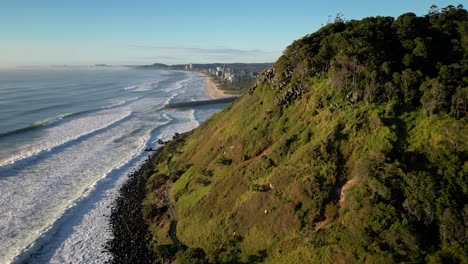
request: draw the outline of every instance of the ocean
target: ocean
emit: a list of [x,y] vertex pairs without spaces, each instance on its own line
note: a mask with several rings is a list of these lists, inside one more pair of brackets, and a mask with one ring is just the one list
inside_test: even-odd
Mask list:
[[104,243],[112,236],[108,223],[112,204],[128,174],[146,159],[149,154],[143,149],[158,147],[157,139],[170,140],[174,134],[189,131],[215,113],[222,109],[225,105],[209,105],[193,108],[165,109],[164,104],[177,102],[209,99],[204,88],[204,77],[196,73],[177,71],[145,70],[121,67],[100,67],[80,68],[63,68],[23,69],[0,70],[0,263],[101,263],[110,258],[104,250]]

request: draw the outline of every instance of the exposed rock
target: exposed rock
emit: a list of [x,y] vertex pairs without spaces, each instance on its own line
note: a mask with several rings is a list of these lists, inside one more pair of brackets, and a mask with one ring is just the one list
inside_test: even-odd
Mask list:
[[305,90],[303,86],[294,86],[290,88],[289,88],[286,92],[282,97],[278,98],[277,103],[277,105],[282,106],[280,107],[285,106],[290,104],[301,97],[305,92]]
[[285,77],[280,81],[279,82],[279,90],[281,90],[288,85],[291,79],[293,72],[293,70],[291,66],[288,66],[284,71],[284,75]]
[[323,107],[323,103],[321,100],[316,104],[315,108],[318,109],[322,109]]
[[249,94],[252,95],[258,85],[266,83],[272,83],[275,76],[275,69],[273,68],[271,68],[264,71],[257,80],[253,87],[252,86],[249,90]]
[[157,263],[157,259],[150,246],[150,235],[148,232],[148,226],[143,218],[141,205],[145,195],[145,186],[146,182],[145,171],[154,169],[152,162],[148,159],[140,168],[129,175],[129,179],[121,188],[119,192],[119,196],[115,202],[110,218],[110,223],[112,231],[114,237],[106,243],[106,249],[111,253],[113,258],[107,262],[114,263]]
[[248,92],[251,96],[257,87],[257,83],[255,83],[254,86],[249,89],[249,90]]
[[318,114],[318,110],[322,109],[323,107],[323,103],[321,99],[315,106],[315,108],[313,112],[312,111],[312,115],[314,115]]
[[361,93],[357,92],[349,92],[346,96],[346,100],[348,104],[354,104],[361,100]]
[[261,81],[264,83],[266,82],[271,83],[275,75],[275,70],[276,69],[272,68],[267,70],[262,74],[262,78],[260,79],[264,79]]

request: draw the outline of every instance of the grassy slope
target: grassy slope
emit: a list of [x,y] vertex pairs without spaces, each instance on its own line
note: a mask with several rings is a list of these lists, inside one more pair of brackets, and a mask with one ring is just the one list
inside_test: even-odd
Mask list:
[[[283,90],[278,90],[277,84],[263,83],[251,95],[247,94],[204,123],[157,164],[152,181],[166,176],[176,180],[170,188],[170,197],[178,213],[177,237],[190,248],[202,248],[207,254],[208,260],[218,262],[263,260],[274,263],[328,262],[360,262],[381,263],[401,261],[418,262],[467,261],[467,247],[456,233],[466,231],[468,208],[466,204],[468,166],[467,157],[468,126],[467,117],[456,119],[443,112],[428,114],[419,107],[403,111],[395,100],[372,102],[362,100],[354,104],[348,104],[345,95],[332,88],[326,75],[322,75],[300,80],[306,92],[301,98],[284,107],[277,106],[277,98],[295,84],[294,78]],[[170,243],[166,235],[168,222],[150,220],[155,244]],[[152,191],[148,191],[146,204],[150,207],[158,203]],[[266,191],[258,191],[258,186],[263,187]]]
[[[187,164],[193,164],[174,184],[170,193],[179,217],[178,238],[190,247],[200,247],[211,255],[235,242],[243,261],[263,250],[267,250],[267,260],[283,262],[313,260],[319,261],[335,259],[349,260],[368,255],[384,260],[387,256],[368,251],[354,241],[362,236],[353,233],[354,226],[359,229],[368,224],[362,217],[371,215],[372,188],[384,195],[388,190],[373,178],[372,164],[384,160],[396,145],[404,141],[407,150],[428,152],[447,147],[446,143],[448,139],[467,151],[467,135],[462,131],[468,131],[466,120],[456,120],[436,115],[426,118],[418,110],[386,126],[386,105],[377,106],[363,102],[352,106],[337,101],[338,108],[332,111],[327,105],[314,115],[315,106],[322,93],[327,93],[327,86],[324,80],[311,80],[310,91],[294,104],[282,110],[275,104],[277,92],[266,84],[257,89],[253,95],[246,95],[197,129],[170,162],[158,165],[158,172],[170,175],[169,167],[180,168]],[[266,192],[252,191],[252,184],[271,184],[273,189]],[[340,188],[352,178],[354,184],[347,189],[340,204]],[[402,223],[396,219],[388,219],[389,223],[383,229],[398,228]],[[388,170],[392,170],[396,177],[405,176],[395,164],[390,164]],[[397,123],[403,123],[404,131],[396,128]],[[230,165],[222,165],[226,160],[233,160]],[[157,236],[164,240],[164,231]],[[371,248],[371,241],[362,241]]]

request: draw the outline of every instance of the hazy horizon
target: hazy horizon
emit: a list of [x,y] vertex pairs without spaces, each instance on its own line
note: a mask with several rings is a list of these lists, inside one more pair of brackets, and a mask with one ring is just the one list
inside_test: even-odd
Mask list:
[[174,64],[199,63],[231,63],[235,62],[246,63],[274,62],[292,41],[315,31],[328,22],[333,20],[339,12],[346,19],[359,19],[369,16],[396,16],[408,12],[424,15],[433,3],[440,8],[449,5],[457,6],[460,2],[448,1],[426,1],[408,2],[400,0],[382,2],[364,1],[357,3],[334,0],[323,3],[314,3],[304,0],[294,0],[282,3],[274,3],[270,1],[240,1],[232,2],[212,1],[194,2],[182,0],[174,1],[147,1],[129,2],[91,1],[67,2],[48,0],[26,4],[18,1],[0,4],[0,28],[3,38],[0,44],[0,68],[60,65],[82,66],[98,64],[119,65],[146,65],[155,63]]

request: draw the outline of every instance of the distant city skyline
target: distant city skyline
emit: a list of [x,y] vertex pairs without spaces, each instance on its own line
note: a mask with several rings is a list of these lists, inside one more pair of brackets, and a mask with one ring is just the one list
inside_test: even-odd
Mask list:
[[18,0],[0,2],[0,30],[2,37],[0,44],[0,67],[63,65],[91,65],[95,64],[128,65],[162,63],[167,64],[257,62],[274,62],[291,42],[303,36],[314,32],[329,21],[332,21],[339,12],[346,19],[359,19],[369,16],[397,16],[407,12],[412,12],[418,15],[425,15],[433,3],[440,8],[450,5],[468,5],[467,1],[428,1],[424,0],[412,1],[397,0],[391,1],[345,1],[333,0],[321,2],[306,0],[272,1],[248,1],[244,0],[230,1],[191,1],[185,0],[163,1],[155,0],[133,1],[94,1],[90,0],[70,1],[47,0],[37,1]]

